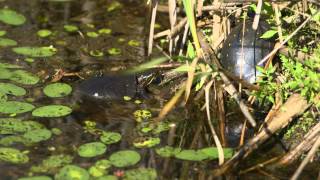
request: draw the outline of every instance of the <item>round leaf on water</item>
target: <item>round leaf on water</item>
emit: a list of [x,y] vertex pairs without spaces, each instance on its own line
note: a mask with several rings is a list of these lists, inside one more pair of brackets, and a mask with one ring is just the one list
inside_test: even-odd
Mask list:
[[4,30],[0,30],[0,37],[6,35],[7,32]]
[[182,151],[176,154],[175,157],[179,159],[185,160],[196,161],[201,161],[207,159],[208,159],[208,155],[200,151],[190,150],[182,150]]
[[15,69],[19,69],[23,67],[22,66],[14,64],[6,63],[1,63],[0,61],[0,68],[6,68],[11,69],[11,68]]
[[156,149],[156,153],[161,156],[164,157],[170,157],[174,156],[181,151],[181,148],[176,148],[168,146],[164,146],[166,147],[158,148]]
[[72,112],[72,109],[66,106],[60,105],[47,105],[49,106],[45,106],[37,108],[32,112],[32,115],[38,117],[60,117],[68,115]]
[[6,93],[4,93],[0,91],[0,103],[3,102],[7,101],[8,97],[7,97]]
[[93,143],[89,143],[81,145],[78,149],[78,155],[82,157],[94,157],[102,154],[105,153],[106,149],[107,149],[106,145],[100,142],[91,142]]
[[4,102],[1,102],[0,105],[0,113],[9,114],[15,114],[24,113],[33,110],[35,107],[31,104],[23,102],[13,101],[8,101]]
[[100,159],[102,160],[98,160],[95,164],[95,166],[99,168],[100,169],[104,169],[105,170],[111,167],[111,162],[110,161],[105,159]]
[[43,90],[44,94],[48,96],[49,97],[63,97],[69,95],[72,91],[72,87],[69,85],[65,83],[52,83],[54,84],[50,84],[46,86]]
[[46,173],[52,169],[58,168],[66,165],[71,163],[73,159],[73,156],[69,155],[61,154],[57,155],[54,155],[50,156],[46,159],[44,159],[40,165],[35,165],[31,167],[31,172],[40,173]]
[[29,157],[25,154],[16,149],[12,148],[8,148],[0,147],[0,161],[3,161],[18,164],[23,164],[28,162],[29,161]]
[[17,42],[11,39],[5,38],[0,38],[0,47],[15,46],[17,45]]
[[108,48],[108,53],[111,55],[117,55],[121,54],[121,50],[118,48],[110,48],[109,50]]
[[105,175],[106,171],[95,166],[91,166],[88,171],[91,176],[96,177],[100,177],[104,175]]
[[43,129],[44,127],[45,126],[35,121],[22,121],[21,119],[13,118],[0,118],[0,134],[12,134],[23,133],[32,130],[39,129]]
[[9,9],[0,9],[0,21],[2,21],[4,23],[11,25],[23,25],[21,24],[25,23],[26,19],[22,14],[20,14],[13,10]]
[[138,169],[134,169],[126,171],[124,176],[123,179],[126,180],[156,180],[157,178],[157,173],[155,169],[149,168],[136,168]]
[[23,134],[23,138],[27,141],[25,142],[32,143],[36,143],[50,139],[52,135],[52,132],[46,129],[35,129],[37,130],[33,130],[26,132],[27,133]]
[[109,158],[110,162],[116,167],[125,167],[129,166],[134,165],[139,162],[141,158],[140,154],[135,151],[129,150],[122,150],[124,151],[119,151],[112,154]]
[[10,83],[0,83],[0,92],[10,95],[18,96],[22,96],[26,94],[26,90],[23,88]]
[[11,49],[16,53],[22,55],[33,57],[48,57],[52,56],[56,54],[57,50],[56,48],[49,46],[51,47],[18,47]]
[[[204,148],[197,151],[207,154],[205,155],[208,155],[208,158],[211,159],[217,159],[219,157],[218,154],[218,149],[214,147],[207,147],[209,148]],[[224,156],[226,158],[231,158],[233,155],[233,150],[230,148],[223,148]]]
[[39,82],[39,77],[31,73],[24,70],[16,70],[12,72],[11,71],[11,75],[8,79],[13,81],[19,83],[27,85],[33,85]]
[[44,38],[50,36],[52,33],[53,32],[47,29],[41,29],[43,30],[39,30],[37,33],[38,36]]
[[12,76],[12,72],[9,70],[5,68],[1,68],[0,66],[0,79],[8,79]]
[[134,144],[133,142],[134,147],[141,148],[148,148],[158,145],[160,142],[160,138],[157,137],[153,138],[155,137],[141,137],[143,138],[138,138],[134,140]]
[[20,180],[52,180],[52,178],[47,176],[33,176],[31,177],[24,177],[17,179]]
[[86,34],[88,37],[95,38],[99,37],[99,34],[95,32],[87,32]]
[[121,140],[121,134],[114,132],[108,132],[104,131],[100,137],[101,142],[103,142],[105,144],[112,144],[117,142]]
[[64,25],[64,27],[65,31],[70,32],[75,32],[79,30],[80,29],[76,26],[72,25]]
[[60,171],[55,176],[55,180],[89,180],[89,173],[84,169],[80,167],[73,165],[67,165],[60,169]]
[[107,176],[102,176],[95,179],[96,180],[118,180],[118,178],[116,176],[112,175],[105,175]]

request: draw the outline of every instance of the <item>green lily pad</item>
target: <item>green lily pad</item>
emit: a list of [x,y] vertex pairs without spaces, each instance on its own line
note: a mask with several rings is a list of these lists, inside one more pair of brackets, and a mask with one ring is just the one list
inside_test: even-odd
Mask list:
[[133,47],[137,47],[141,46],[141,42],[140,42],[136,40],[130,40],[128,43],[128,45]]
[[10,136],[6,136],[0,139],[0,144],[4,146],[10,146],[14,144],[21,143],[27,145],[31,144],[27,142],[22,136],[18,135],[12,135]]
[[139,138],[134,141],[134,144],[133,142],[134,147],[139,148],[148,148],[158,145],[160,142],[160,138],[156,137],[141,137],[143,138]]
[[151,168],[136,168],[138,169],[134,169],[126,171],[124,176],[123,179],[126,180],[156,180],[157,178],[157,173],[155,169]]
[[16,53],[22,55],[28,56],[31,57],[49,57],[55,55],[57,51],[57,49],[51,46],[47,47],[18,47],[11,49]]
[[8,162],[16,164],[23,164],[28,162],[29,161],[29,157],[24,153],[20,151],[17,149],[12,148],[8,148],[0,147],[0,161]]
[[16,70],[12,72],[8,72],[11,74],[9,74],[10,76],[6,79],[12,80],[12,81],[26,85],[33,85],[38,83],[40,79],[39,78],[39,77],[31,73],[24,70]]
[[0,91],[0,103],[3,102],[7,101],[8,99],[8,98],[6,94],[7,93],[4,93]]
[[9,9],[0,9],[0,21],[2,21],[4,23],[11,25],[21,25],[25,23],[26,19],[22,14],[20,14],[13,10]]
[[8,33],[4,30],[0,30],[0,37],[6,35]]
[[118,180],[118,178],[116,176],[112,175],[105,175],[107,176],[102,176],[95,179],[96,180]]
[[24,177],[17,179],[20,180],[52,180],[52,178],[47,176],[33,176],[31,177]]
[[89,180],[89,173],[84,169],[78,166],[74,165],[67,165],[60,169],[60,171],[55,176],[55,180]]
[[[209,148],[204,148],[197,151],[204,153],[208,156],[208,159],[217,159],[219,157],[218,154],[218,149],[214,147],[207,147]],[[233,155],[233,151],[234,153],[233,149],[229,148],[223,148],[224,155],[225,159],[226,157],[227,159],[232,157]]]
[[109,160],[103,159],[98,160],[95,164],[95,166],[101,169],[105,170],[111,167],[111,162]]
[[104,143],[105,144],[112,144],[117,142],[121,140],[121,134],[114,132],[108,132],[104,131],[100,137],[100,141]]
[[22,96],[26,94],[26,90],[23,88],[10,83],[0,83],[0,91],[3,93],[7,94],[7,95]]
[[95,57],[100,57],[104,56],[104,53],[102,51],[98,50],[92,50],[88,53],[92,56]]
[[208,159],[208,155],[203,152],[194,150],[183,150],[178,153],[176,155],[175,153],[175,157],[182,160],[197,161],[201,161],[207,159]]
[[5,63],[1,63],[0,61],[0,68],[16,69],[18,69],[22,68],[23,67],[15,64]]
[[139,162],[141,158],[140,154],[135,151],[129,150],[124,150],[113,153],[109,158],[110,162],[116,167],[125,167],[129,166],[134,165]]
[[45,126],[35,121],[22,121],[21,119],[13,118],[0,118],[0,134],[10,134],[25,133],[25,132],[37,129],[43,129],[44,127]]
[[106,171],[102,169],[98,168],[95,166],[91,166],[88,171],[91,176],[96,177],[100,177],[106,174]]
[[111,55],[117,55],[121,54],[121,50],[118,48],[110,48],[109,50],[108,48],[108,53]]
[[64,166],[68,164],[72,163],[73,159],[73,156],[62,154],[58,154],[60,155],[54,155],[50,156],[46,159],[44,159],[40,165],[36,165],[31,167],[31,172],[40,173],[46,173],[51,170],[57,168]]
[[72,91],[72,87],[69,85],[65,83],[52,83],[54,84],[50,84],[46,86],[43,90],[44,94],[48,96],[49,97],[55,98],[56,97],[63,97],[69,95]]
[[32,115],[38,117],[60,117],[68,115],[72,112],[72,109],[66,106],[60,105],[47,105],[49,106],[45,106],[37,108],[32,112]]
[[112,30],[108,28],[101,28],[103,29],[99,29],[98,32],[100,34],[111,34]]
[[166,147],[158,148],[156,149],[156,153],[161,156],[164,157],[172,157],[179,153],[181,150],[181,148],[176,148],[169,146],[164,146]]
[[82,157],[94,157],[102,154],[105,153],[107,148],[106,145],[100,142],[92,142],[90,143],[84,144],[79,147],[78,150],[78,155]]
[[52,33],[53,32],[47,29],[42,29],[38,31],[37,34],[39,37],[44,38],[50,36]]
[[88,37],[95,38],[99,37],[99,34],[95,32],[88,32],[86,33]]
[[1,68],[0,66],[0,79],[8,79],[12,76],[12,72],[9,70],[5,68]]
[[34,144],[32,143],[36,143],[50,139],[52,135],[52,132],[50,130],[44,129],[37,129],[29,131],[28,130],[25,134],[24,133],[22,137],[29,143]]
[[11,101],[7,101],[5,102],[1,102],[0,105],[0,113],[9,114],[15,114],[24,113],[33,110],[35,107],[31,104],[25,102]]
[[123,6],[120,2],[116,1],[112,1],[110,5],[108,5],[107,10],[107,12],[111,12],[115,10],[121,9]]
[[5,38],[0,38],[0,47],[15,46],[17,45],[17,42],[11,39]]
[[70,32],[76,32],[80,29],[76,26],[74,25],[64,25],[64,27],[65,31]]

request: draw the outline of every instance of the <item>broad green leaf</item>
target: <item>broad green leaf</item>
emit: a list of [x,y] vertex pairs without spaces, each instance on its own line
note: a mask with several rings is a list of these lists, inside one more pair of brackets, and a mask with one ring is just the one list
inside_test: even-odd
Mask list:
[[51,46],[47,47],[29,47],[25,46],[27,47],[18,47],[11,49],[16,53],[22,55],[33,57],[49,57],[55,55],[57,51],[57,49]]
[[19,69],[24,67],[15,64],[5,63],[1,63],[0,61],[0,71],[1,69],[2,68],[15,69]]
[[25,133],[25,132],[37,129],[43,129],[44,127],[45,126],[35,121],[26,120],[22,121],[21,119],[13,118],[0,118],[0,134],[10,134]]
[[157,173],[155,169],[151,168],[136,168],[138,169],[134,169],[125,171],[125,174],[123,178],[125,180],[156,180],[157,178]]
[[133,142],[134,147],[139,148],[150,148],[155,146],[159,144],[160,142],[160,138],[156,137],[148,137],[146,138],[139,138]]
[[208,155],[203,152],[194,150],[183,150],[179,152],[180,153],[175,154],[175,157],[179,159],[193,161],[201,161],[207,159],[208,159]]
[[5,38],[0,38],[0,47],[15,46],[17,45],[17,42],[11,39]]
[[74,165],[67,165],[60,169],[60,171],[55,176],[55,180],[88,180],[90,179],[89,174],[86,170],[78,166]]
[[24,177],[17,179],[20,180],[52,180],[52,178],[47,176],[32,176],[30,177]]
[[72,109],[66,106],[60,105],[47,105],[49,106],[45,106],[37,108],[32,112],[32,115],[38,117],[60,117],[68,115],[72,112]]
[[100,141],[104,143],[105,144],[112,144],[117,142],[121,140],[121,134],[114,132],[110,132],[104,131],[100,137]]
[[141,158],[139,153],[135,152],[137,151],[127,150],[123,150],[113,153],[109,158],[110,162],[116,167],[127,167],[133,165],[134,165],[139,162]]
[[78,150],[78,155],[82,157],[93,157],[101,155],[106,152],[107,148],[106,145],[100,142],[93,142],[85,144],[84,144],[79,147]]
[[1,102],[0,105],[0,113],[9,114],[15,114],[24,113],[33,110],[35,107],[31,104],[25,102],[11,101],[7,101],[5,102]]
[[40,79],[39,78],[39,77],[31,73],[24,70],[16,70],[10,73],[10,77],[6,78],[13,81],[19,83],[26,85],[33,85],[38,83]]
[[10,148],[0,147],[0,161],[8,162],[16,164],[24,164],[28,162],[29,161],[29,157],[24,153],[18,150],[19,149]]
[[[204,148],[197,151],[199,152],[206,153],[204,154],[208,155],[208,159],[218,159],[218,149],[214,147],[207,147],[209,148]],[[233,155],[233,151],[234,153],[233,149],[229,148],[223,148],[224,156],[227,159],[232,157]]]
[[39,37],[44,38],[49,36],[52,35],[52,31],[51,31],[47,29],[42,29],[38,31],[37,34]]
[[63,97],[69,95],[72,91],[72,87],[69,85],[65,83],[52,83],[54,84],[50,84],[46,86],[43,90],[44,94],[48,96],[49,97],[55,98],[56,97]]
[[64,25],[64,27],[65,31],[70,32],[76,32],[80,29],[76,26],[74,25]]
[[156,153],[161,156],[164,157],[172,157],[174,156],[181,151],[181,148],[176,148],[169,146],[164,146],[166,147],[158,148],[156,149]]
[[22,137],[26,140],[26,142],[31,144],[36,143],[43,141],[45,141],[51,138],[52,134],[53,133],[49,130],[45,129],[34,129],[36,130],[31,130],[26,132]]
[[264,39],[268,39],[274,37],[277,33],[277,31],[275,30],[269,30],[265,32],[260,38]]
[[26,94],[26,90],[23,88],[10,83],[0,83],[0,92],[4,93],[8,95],[18,96],[22,96]]
[[22,14],[20,14],[13,10],[9,9],[0,9],[0,21],[2,21],[4,23],[11,25],[21,25],[25,23],[26,19]]
[[70,155],[60,154],[58,155],[54,155],[50,156],[46,159],[45,159],[40,163],[42,164],[32,166],[30,170],[32,171],[30,172],[42,173],[46,173],[51,170],[57,168],[64,166],[68,164],[72,163],[72,161],[74,157]]
[[118,48],[110,48],[109,50],[108,48],[108,53],[111,55],[117,55],[121,54],[121,50]]

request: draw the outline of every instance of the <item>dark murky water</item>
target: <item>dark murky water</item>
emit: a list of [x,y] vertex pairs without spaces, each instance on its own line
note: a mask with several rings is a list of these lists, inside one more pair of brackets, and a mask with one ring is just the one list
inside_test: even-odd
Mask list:
[[[50,81],[58,69],[68,73],[78,73],[82,77],[87,78],[94,75],[100,75],[112,71],[122,70],[145,61],[145,51],[147,15],[144,2],[136,1],[119,1],[125,6],[117,11],[105,12],[112,0],[77,0],[63,3],[40,0],[0,0],[0,7],[9,7],[25,15],[27,19],[26,25],[16,27],[2,26],[0,29],[8,31],[7,37],[16,40],[20,46],[45,46],[52,45],[59,50],[56,56],[45,58],[38,58],[32,63],[24,61],[24,57],[15,54],[8,48],[0,48],[0,61],[22,65],[27,69],[41,77],[42,82],[35,86],[25,86],[29,93],[23,98],[32,98],[35,106],[47,104],[63,104],[72,106],[74,112],[66,118],[35,118],[28,114],[18,116],[27,119],[34,119],[44,124],[48,128],[58,128],[62,130],[62,134],[33,146],[25,147],[19,144],[14,145],[20,149],[29,150],[30,163],[23,165],[14,165],[6,163],[0,163],[0,179],[16,179],[23,176],[27,176],[32,165],[40,164],[42,160],[51,155],[68,154],[75,157],[73,163],[85,168],[93,164],[98,158],[84,159],[77,155],[76,148],[84,143],[99,140],[96,134],[84,133],[84,124],[86,120],[95,121],[100,129],[121,133],[123,138],[119,144],[108,145],[107,156],[120,149],[134,149],[140,152],[142,159],[139,164],[133,167],[151,167],[157,170],[160,179],[175,179],[180,177],[184,179],[204,179],[215,166],[215,161],[194,163],[177,160],[164,159],[156,155],[153,149],[137,149],[132,147],[132,142],[141,135],[136,129],[137,123],[132,114],[139,109],[149,109],[155,116],[162,106],[162,101],[157,99],[142,100],[143,104],[136,104],[132,101],[97,101],[90,99],[80,98],[75,94],[66,98],[51,99],[42,94],[42,87]],[[202,126],[201,117],[192,111],[187,112],[179,108],[166,119],[173,123],[181,122],[172,132],[175,136],[173,143],[171,135],[160,134],[162,140],[161,145],[172,144],[186,148],[193,144],[195,134],[198,128]],[[94,31],[101,28],[108,28],[112,30],[111,34],[94,38],[90,38],[84,33]],[[241,179],[269,179],[270,177],[256,171],[254,173],[237,176]],[[276,174],[277,169],[271,169],[272,174],[281,179],[287,179],[295,169],[289,168]],[[37,30],[46,28],[52,30],[55,34],[47,39],[39,38],[36,34]],[[80,28],[80,33],[69,34],[62,29],[64,24],[74,24]],[[71,84],[75,87],[82,80],[76,76],[65,76],[60,81]],[[102,51],[106,54],[101,57],[93,57],[89,54],[92,49]],[[120,55],[112,55],[107,53],[110,48],[118,48],[122,51]],[[198,143],[199,148],[208,146],[212,143],[200,139]],[[307,179],[317,176],[313,170],[303,175]],[[141,44],[137,46],[127,45],[130,40],[135,40]],[[52,175],[58,171],[54,170],[43,174]],[[111,174],[118,169],[114,168],[109,171]],[[263,152],[255,155],[260,157]],[[238,115],[236,118],[241,119]]]

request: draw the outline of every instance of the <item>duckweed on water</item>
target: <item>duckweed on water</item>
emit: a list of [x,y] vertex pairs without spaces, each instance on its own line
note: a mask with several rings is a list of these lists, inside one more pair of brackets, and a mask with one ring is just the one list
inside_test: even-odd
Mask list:
[[55,180],[89,180],[89,172],[88,174],[87,170],[75,165],[67,165],[60,169],[59,173],[55,175]]
[[109,145],[107,144],[112,144],[120,141],[121,139],[121,134],[114,132],[108,132],[104,131],[100,137],[100,141],[103,142],[103,143]]
[[49,97],[55,98],[56,97],[63,97],[69,95],[72,91],[72,87],[69,85],[65,83],[52,83],[54,84],[50,84],[46,86],[43,90],[44,94],[48,96]]
[[17,25],[15,26],[21,25],[25,23],[26,19],[22,14],[16,12],[16,11],[9,9],[0,9],[0,21],[1,21],[6,24],[13,25]]
[[22,96],[26,94],[26,90],[23,88],[10,83],[0,83],[0,90],[1,92],[6,94],[9,95],[18,96]]
[[24,153],[20,151],[17,149],[11,148],[7,148],[1,147],[0,150],[0,161],[8,162],[16,164],[23,164],[28,162],[29,161],[29,157]]
[[9,114],[18,114],[28,112],[34,109],[36,107],[32,105],[32,104],[24,102],[12,101],[8,101],[4,102],[1,102],[0,105],[0,113]]
[[47,105],[49,106],[45,106],[37,108],[32,112],[32,115],[38,117],[60,117],[68,115],[72,112],[72,109],[66,106],[60,105]]
[[17,42],[11,39],[5,38],[0,38],[0,47],[15,46],[17,45]]
[[57,49],[51,46],[47,47],[21,47],[13,48],[12,50],[16,53],[22,55],[33,57],[49,57],[55,55],[57,51]]
[[123,150],[113,153],[109,158],[109,159],[112,165],[116,167],[127,167],[133,165],[134,165],[139,162],[141,158],[140,154],[135,151],[129,150]]
[[93,142],[85,144],[84,144],[79,147],[78,150],[78,155],[82,157],[93,157],[98,156],[106,152],[107,148],[106,145],[100,142]]

